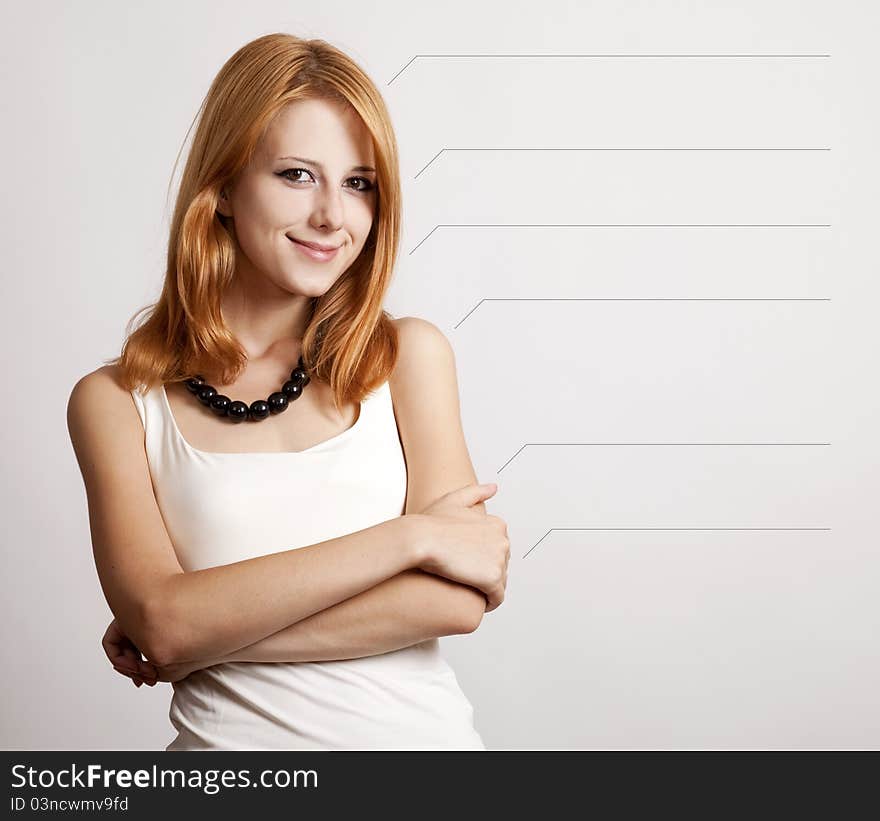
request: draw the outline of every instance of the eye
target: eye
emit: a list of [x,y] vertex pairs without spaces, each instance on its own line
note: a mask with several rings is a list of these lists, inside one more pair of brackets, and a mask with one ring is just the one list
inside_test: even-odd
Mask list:
[[362,177],[353,177],[352,180],[359,180],[365,184],[363,187],[356,189],[357,190],[365,193],[372,190],[376,187],[374,183],[370,180],[366,178]]
[[290,174],[294,174],[298,172],[303,172],[312,176],[310,172],[306,169],[302,168],[292,168],[279,172],[279,176],[284,177],[292,182],[299,182],[302,180],[296,179],[291,179],[286,175]]

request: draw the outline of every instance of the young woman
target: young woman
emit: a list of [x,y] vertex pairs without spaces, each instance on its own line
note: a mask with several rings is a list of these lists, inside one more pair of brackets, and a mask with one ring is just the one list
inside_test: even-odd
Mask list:
[[116,668],[140,682],[172,681],[174,691],[169,717],[178,734],[166,750],[253,749],[484,749],[469,703],[439,649],[438,636],[472,632],[504,599],[509,552],[506,523],[484,509],[496,486],[478,485],[463,436],[453,351],[435,325],[412,316],[393,320],[381,307],[397,255],[401,202],[396,142],[385,105],[375,86],[351,59],[325,42],[275,33],[248,43],[226,62],[208,91],[185,167],[172,220],[164,289],[143,323],[127,336],[120,356],[79,380],[68,399],[68,428],[87,491],[93,551],[102,588],[114,616],[103,643]]

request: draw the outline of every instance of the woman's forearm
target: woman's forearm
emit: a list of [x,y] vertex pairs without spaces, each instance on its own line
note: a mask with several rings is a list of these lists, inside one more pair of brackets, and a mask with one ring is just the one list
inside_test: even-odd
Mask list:
[[420,547],[418,517],[401,516],[355,532],[312,545],[266,555],[233,563],[180,574],[171,579],[152,606],[151,633],[154,637],[151,660],[159,664],[182,663],[205,658],[221,657],[273,635],[278,631],[348,599],[407,570],[418,568]]
[[479,623],[487,601],[481,591],[411,568],[365,591],[296,623],[252,644],[221,657],[205,658],[199,668],[232,661],[259,662],[299,662],[347,659],[375,655],[407,647],[430,638],[470,632]]

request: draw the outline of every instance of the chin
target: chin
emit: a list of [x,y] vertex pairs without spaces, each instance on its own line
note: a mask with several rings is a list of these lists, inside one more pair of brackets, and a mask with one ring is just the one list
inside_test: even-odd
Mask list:
[[305,279],[305,282],[301,278],[297,282],[285,282],[280,286],[292,294],[313,298],[323,296],[332,286],[336,280],[329,282],[323,282]]

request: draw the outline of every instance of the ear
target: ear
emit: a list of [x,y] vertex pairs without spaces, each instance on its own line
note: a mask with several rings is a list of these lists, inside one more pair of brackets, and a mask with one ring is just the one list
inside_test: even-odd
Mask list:
[[225,188],[221,190],[219,195],[216,210],[222,215],[228,217],[232,217],[232,209],[226,194],[226,190]]

